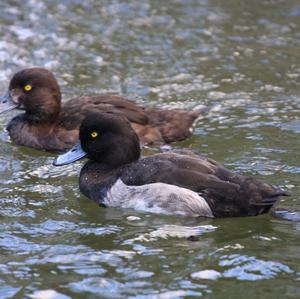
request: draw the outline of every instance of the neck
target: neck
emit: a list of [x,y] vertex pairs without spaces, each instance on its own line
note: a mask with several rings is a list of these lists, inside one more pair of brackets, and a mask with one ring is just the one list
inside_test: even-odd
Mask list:
[[52,122],[57,119],[61,109],[61,95],[59,91],[51,92],[47,90],[41,90],[37,96],[33,97],[31,101],[25,105],[26,117],[29,122],[40,123],[48,123]]
[[79,184],[80,190],[84,195],[100,204],[102,200],[106,195],[107,191],[110,186],[114,184],[118,177],[119,169],[112,169],[106,165],[107,164],[92,161],[88,161],[81,170]]
[[26,110],[25,114],[26,120],[31,124],[44,124],[53,123],[57,118],[59,113],[42,113],[44,112],[36,113],[38,112],[32,113]]

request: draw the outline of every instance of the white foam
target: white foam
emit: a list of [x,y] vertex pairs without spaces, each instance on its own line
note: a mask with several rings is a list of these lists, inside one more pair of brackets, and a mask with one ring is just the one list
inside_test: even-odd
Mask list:
[[142,234],[135,238],[126,241],[126,244],[131,244],[136,241],[141,241],[148,242],[155,241],[159,239],[178,238],[187,238],[190,236],[199,236],[205,233],[213,231],[217,229],[217,227],[216,226],[208,225],[194,226],[188,227],[189,226],[171,225],[164,225],[148,233]]
[[214,270],[202,270],[204,271],[195,272],[191,274],[191,277],[194,279],[203,279],[212,280],[216,280],[222,276],[223,275],[219,272]]
[[141,218],[136,216],[128,216],[126,219],[129,221],[136,221],[141,220]]
[[36,291],[32,294],[28,296],[31,298],[36,299],[70,299],[71,297],[65,295],[57,292],[55,290],[47,289],[49,290],[44,290]]

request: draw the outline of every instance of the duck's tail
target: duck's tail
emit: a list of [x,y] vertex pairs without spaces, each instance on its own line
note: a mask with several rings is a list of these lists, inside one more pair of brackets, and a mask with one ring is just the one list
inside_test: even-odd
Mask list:
[[282,196],[288,196],[289,194],[285,191],[279,188],[262,182],[252,177],[247,177],[236,175],[230,182],[230,178],[228,178],[227,183],[231,183],[234,188],[222,189],[207,189],[205,193],[203,194],[207,202],[212,210],[215,217],[224,217],[247,216],[254,216],[267,213],[278,200]]
[[267,213],[278,200],[282,196],[289,196],[288,192],[279,188],[275,186],[270,185],[257,180],[251,177],[250,177],[245,179],[245,180],[241,185],[239,193],[243,196],[249,198],[249,211],[248,215],[257,215]]
[[165,143],[169,143],[183,140],[191,136],[198,119],[205,114],[208,110],[208,108],[203,108],[197,109],[190,111],[179,109],[168,109],[154,108],[145,108],[145,112],[149,115],[151,126],[156,128],[160,133]]

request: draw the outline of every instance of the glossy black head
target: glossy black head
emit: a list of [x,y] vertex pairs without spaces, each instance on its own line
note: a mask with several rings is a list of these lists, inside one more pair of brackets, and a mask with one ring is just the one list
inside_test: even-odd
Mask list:
[[80,129],[79,136],[82,148],[87,154],[89,159],[99,162],[105,165],[109,168],[113,169],[134,161],[138,159],[140,155],[140,148],[138,136],[132,128],[129,121],[123,116],[110,113],[90,113],[82,123]]
[[42,68],[28,68],[16,73],[10,81],[7,99],[16,108],[22,109],[26,111],[26,114],[29,120],[38,121],[50,121],[57,117],[60,110],[61,96],[60,90],[57,81],[51,72]]

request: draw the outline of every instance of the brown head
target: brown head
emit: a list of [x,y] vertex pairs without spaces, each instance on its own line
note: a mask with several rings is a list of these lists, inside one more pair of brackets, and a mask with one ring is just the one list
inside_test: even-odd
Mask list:
[[26,111],[26,116],[29,121],[40,122],[51,122],[57,117],[60,111],[61,103],[61,95],[59,86],[53,74],[48,70],[41,68],[29,68],[20,71],[13,76],[10,82],[8,91],[6,95],[0,99],[0,113],[9,110],[16,108],[21,109]]

